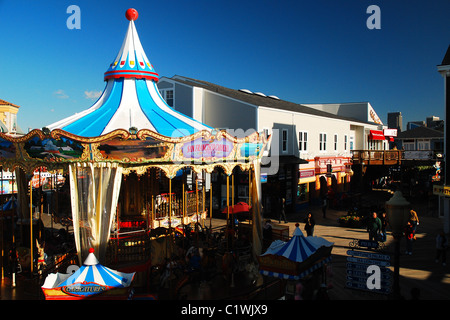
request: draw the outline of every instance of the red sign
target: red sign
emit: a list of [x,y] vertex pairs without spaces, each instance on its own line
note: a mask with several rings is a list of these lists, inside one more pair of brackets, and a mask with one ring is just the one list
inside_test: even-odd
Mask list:
[[303,178],[314,177],[315,175],[315,170],[313,169],[309,169],[311,170],[302,170],[301,169],[299,178]]

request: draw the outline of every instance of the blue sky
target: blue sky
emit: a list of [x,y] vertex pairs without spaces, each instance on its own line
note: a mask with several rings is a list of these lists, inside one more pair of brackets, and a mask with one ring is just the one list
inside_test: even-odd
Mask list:
[[[450,43],[450,0],[419,1],[339,0],[295,1],[254,0],[250,1],[219,0],[127,1],[46,1],[0,0],[0,38],[2,43],[0,69],[0,98],[20,106],[18,121],[21,129],[39,128],[90,107],[95,101],[95,94],[104,90],[103,75],[119,50],[129,23],[124,16],[126,9],[132,7],[138,10],[139,16],[136,25],[144,50],[160,76],[181,75],[208,81],[231,88],[258,91],[297,103],[332,103],[369,101],[384,123],[388,112],[402,111],[404,125],[409,121],[424,120],[428,116],[434,115],[444,119],[444,82],[436,67],[441,62]],[[381,29],[368,30],[366,22],[371,15],[365,12],[371,4],[380,7]],[[77,5],[81,12],[81,29],[68,29],[66,22],[71,16],[66,9],[71,5]]]

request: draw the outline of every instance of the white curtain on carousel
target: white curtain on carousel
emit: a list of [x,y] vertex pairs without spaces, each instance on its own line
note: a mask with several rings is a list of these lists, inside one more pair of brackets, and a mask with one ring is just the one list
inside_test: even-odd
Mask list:
[[119,194],[122,177],[122,167],[118,167],[104,166],[90,163],[83,166],[74,164],[69,166],[70,180],[72,214],[74,230],[74,234],[79,261],[83,261],[87,257],[89,248],[94,248],[96,256],[100,261],[104,260],[110,235],[111,226],[115,215]]
[[262,227],[261,204],[261,184],[260,163],[260,159],[258,159],[253,161],[253,165],[252,188],[252,223],[253,245],[253,253],[256,258],[262,253]]

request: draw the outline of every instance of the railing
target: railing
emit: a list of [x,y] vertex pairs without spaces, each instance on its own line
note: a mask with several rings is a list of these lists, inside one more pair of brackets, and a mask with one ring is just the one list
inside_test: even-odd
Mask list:
[[[203,211],[203,193],[201,192],[189,191],[184,193],[184,196],[179,194],[172,193],[171,196],[168,193],[155,196],[154,205],[153,216],[156,220],[165,218],[169,216],[170,208],[172,211],[170,215],[172,217],[179,217],[188,216],[198,212]],[[170,203],[170,198],[171,200],[171,206]]]
[[443,152],[434,150],[352,150],[352,158],[353,164],[372,165],[393,165],[402,163],[403,161],[414,160],[418,160],[443,161]]
[[145,229],[150,227],[151,225],[150,221],[157,221],[167,219],[187,217],[205,211],[204,205],[203,192],[188,191],[181,194],[171,193],[173,194],[166,193],[155,196],[146,204],[146,214],[138,216],[126,216],[120,218],[118,229]]
[[352,156],[353,164],[372,165],[389,165],[400,164],[403,159],[404,161],[403,155],[404,156],[403,150],[352,150]]

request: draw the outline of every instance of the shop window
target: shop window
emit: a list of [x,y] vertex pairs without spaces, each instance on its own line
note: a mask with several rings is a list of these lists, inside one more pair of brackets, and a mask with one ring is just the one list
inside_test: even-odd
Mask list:
[[288,138],[288,131],[285,129],[283,129],[282,132],[282,152],[287,152]]
[[309,200],[309,190],[308,183],[298,184],[297,196],[298,198],[298,202],[305,202]]
[[299,141],[299,151],[302,152],[306,152],[307,150],[308,136],[307,132],[301,131],[300,130],[298,139]]
[[319,136],[319,150],[322,151],[326,151],[326,146],[327,134],[325,133],[320,133]]
[[172,89],[162,89],[161,88],[160,93],[162,97],[166,102],[169,106],[173,108],[174,106],[174,90]]

